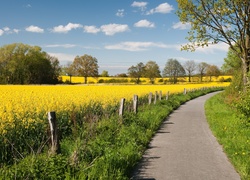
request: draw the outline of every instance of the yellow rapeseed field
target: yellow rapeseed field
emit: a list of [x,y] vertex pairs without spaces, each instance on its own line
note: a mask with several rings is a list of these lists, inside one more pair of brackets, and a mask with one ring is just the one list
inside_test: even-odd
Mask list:
[[22,123],[26,128],[35,123],[42,122],[47,116],[47,112],[51,111],[62,112],[69,111],[80,106],[87,105],[92,102],[96,102],[100,103],[104,106],[119,102],[121,98],[131,100],[134,94],[137,94],[139,97],[150,92],[161,91],[165,95],[168,91],[171,93],[183,92],[184,88],[189,89],[214,86],[228,86],[230,83],[211,83],[207,84],[197,84],[175,85],[73,85],[58,85],[54,86],[50,85],[0,85],[0,97],[1,101],[0,108],[0,133],[4,133],[8,130],[5,127],[11,128],[18,123]]
[[[117,80],[127,80],[127,83],[134,84],[133,80],[133,78],[127,77],[95,77],[97,78],[92,77],[88,77],[87,82],[88,80],[88,84],[95,84],[99,82],[101,80],[107,81],[112,79]],[[71,77],[71,80],[69,76],[60,76],[60,80],[63,82],[70,82],[70,79],[72,83],[84,83],[84,77],[74,76]],[[210,82],[210,81],[214,82],[218,82],[232,78],[232,76],[228,76],[224,75],[225,76],[213,76],[212,75],[211,80],[209,76],[204,76],[203,78],[203,82]],[[161,85],[164,84],[164,81],[169,81],[169,78],[165,78],[167,77],[163,78],[155,78],[155,84]],[[151,84],[149,78],[140,78],[141,82],[141,84]],[[188,82],[188,77],[178,77],[178,81],[181,82]],[[194,82],[198,82],[200,81],[200,77],[198,76],[194,76],[196,77],[191,77],[191,81]]]

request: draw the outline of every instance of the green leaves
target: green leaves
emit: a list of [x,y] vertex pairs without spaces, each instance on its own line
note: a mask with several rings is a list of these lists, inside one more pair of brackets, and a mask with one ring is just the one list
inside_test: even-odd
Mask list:
[[59,74],[59,61],[55,58],[50,57],[47,53],[42,51],[41,47],[36,46],[32,46],[20,43],[14,43],[16,44],[11,44],[4,46],[0,48],[0,84],[8,84],[6,83],[14,84],[47,84],[56,83],[58,82],[57,78]]
[[236,43],[240,39],[245,39],[247,28],[248,30],[250,26],[246,17],[250,15],[247,15],[247,11],[250,6],[250,2],[243,0],[232,1],[216,0],[218,1],[210,0],[177,0],[178,6],[177,14],[181,22],[187,22],[191,24],[191,29],[189,33],[188,40],[192,43],[182,48],[185,50],[195,50],[196,47],[207,45],[209,41],[218,42],[224,42],[232,46],[232,42]]

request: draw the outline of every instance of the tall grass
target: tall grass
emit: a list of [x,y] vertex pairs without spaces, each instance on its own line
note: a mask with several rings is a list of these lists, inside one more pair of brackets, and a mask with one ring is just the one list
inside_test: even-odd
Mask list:
[[[237,171],[238,171],[240,175],[242,180],[249,180],[250,178],[250,127],[248,121],[246,116],[245,116],[235,108],[231,105],[227,104],[228,100],[226,100],[224,94],[220,93],[221,94],[216,95],[208,100],[205,105],[206,114],[208,122],[212,131],[221,145],[222,145],[225,152]],[[245,105],[244,107],[248,107],[249,102],[244,101]],[[241,103],[242,105],[242,101],[238,101]]]

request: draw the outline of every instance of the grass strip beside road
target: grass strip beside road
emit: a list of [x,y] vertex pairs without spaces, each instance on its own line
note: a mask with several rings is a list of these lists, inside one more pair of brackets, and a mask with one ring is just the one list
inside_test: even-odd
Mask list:
[[242,180],[249,180],[250,178],[250,136],[250,130],[249,125],[247,125],[245,120],[241,118],[239,114],[227,104],[224,102],[224,98],[223,93],[221,93],[214,96],[207,101],[205,105],[206,116],[209,124],[210,128],[218,141],[223,147],[224,152],[226,153],[229,159],[234,166],[236,170],[240,175]]

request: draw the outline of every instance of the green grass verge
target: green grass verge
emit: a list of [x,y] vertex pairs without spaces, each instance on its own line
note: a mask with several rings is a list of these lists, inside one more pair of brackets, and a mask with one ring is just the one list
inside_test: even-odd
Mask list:
[[246,124],[244,119],[242,119],[240,115],[233,109],[224,103],[223,92],[214,96],[208,100],[205,104],[205,108],[207,120],[213,133],[216,137],[219,143],[222,145],[225,152],[237,171],[240,175],[242,180],[250,180],[250,128]]

